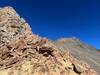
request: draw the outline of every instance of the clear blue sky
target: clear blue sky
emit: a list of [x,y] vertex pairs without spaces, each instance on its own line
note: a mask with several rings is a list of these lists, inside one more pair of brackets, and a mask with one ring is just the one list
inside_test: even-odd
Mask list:
[[54,40],[63,37],[72,37],[74,36],[91,45],[97,48],[100,48],[100,0],[40,0],[42,1],[38,0],[0,0],[0,7],[9,6],[11,6],[16,9],[16,10],[21,16],[22,17],[29,23],[32,28],[33,33],[38,34],[43,37],[47,37]]

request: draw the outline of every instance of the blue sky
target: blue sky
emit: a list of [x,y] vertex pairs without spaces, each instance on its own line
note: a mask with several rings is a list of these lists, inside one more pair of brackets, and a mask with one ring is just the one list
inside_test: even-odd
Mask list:
[[100,0],[0,0],[0,7],[9,6],[11,6],[16,9],[16,10],[20,15],[22,17],[29,23],[32,28],[33,33],[37,34],[43,37],[47,37],[51,39],[55,40],[59,38],[66,37],[73,37],[73,36],[78,38],[87,43],[95,47],[100,49]]

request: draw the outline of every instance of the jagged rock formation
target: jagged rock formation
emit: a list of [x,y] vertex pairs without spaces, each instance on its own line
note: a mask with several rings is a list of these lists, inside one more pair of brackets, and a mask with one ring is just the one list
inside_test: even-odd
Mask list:
[[61,48],[65,48],[66,49],[67,48],[72,55],[76,58],[81,61],[83,61],[87,63],[98,72],[98,75],[100,75],[100,54],[94,47],[90,46],[87,44],[80,41],[79,39],[75,38],[64,38],[57,40],[55,43],[55,45],[61,47]]
[[18,14],[17,15],[13,8],[9,7],[5,7],[0,9],[0,75],[97,75],[95,71],[91,68],[90,69],[89,65],[83,63],[78,61],[78,60],[71,56],[69,52],[66,50],[64,51],[60,50],[60,48],[56,46],[48,40],[49,39],[39,37],[38,35],[32,34],[31,30],[28,24],[21,18],[20,18]]

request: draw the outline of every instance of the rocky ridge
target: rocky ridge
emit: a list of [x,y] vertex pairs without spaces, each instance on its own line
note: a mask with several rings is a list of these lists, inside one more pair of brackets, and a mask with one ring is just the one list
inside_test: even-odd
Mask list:
[[69,53],[68,49],[62,51],[61,48],[58,47],[54,45],[51,41],[46,38],[42,38],[37,35],[33,34],[30,27],[29,26],[24,19],[21,18],[12,7],[5,7],[0,9],[0,75],[97,75],[95,71],[87,64],[80,62],[76,59]]
[[98,75],[100,74],[100,54],[97,49],[89,45],[74,37],[75,38],[63,38],[57,40],[57,42],[56,40],[54,44],[59,47],[61,48],[65,48],[66,49],[67,48],[71,54],[72,55],[79,60],[88,64],[98,72]]

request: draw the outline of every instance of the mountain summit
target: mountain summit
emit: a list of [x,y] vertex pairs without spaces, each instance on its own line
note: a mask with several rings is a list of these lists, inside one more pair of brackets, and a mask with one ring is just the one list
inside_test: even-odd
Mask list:
[[61,48],[64,48],[69,50],[69,51],[74,57],[83,62],[83,61],[88,64],[93,68],[100,74],[100,59],[99,61],[100,57],[100,54],[97,49],[87,44],[76,38],[60,38],[62,39],[57,39],[59,40],[55,41],[55,45]]
[[37,35],[33,34],[30,27],[26,22],[25,20],[20,17],[12,7],[5,7],[0,9],[0,75],[97,75],[96,73],[89,65],[84,63],[85,62],[81,62],[75,58],[69,53],[68,49],[64,50],[63,50],[52,43],[52,42],[45,38],[40,37]]

